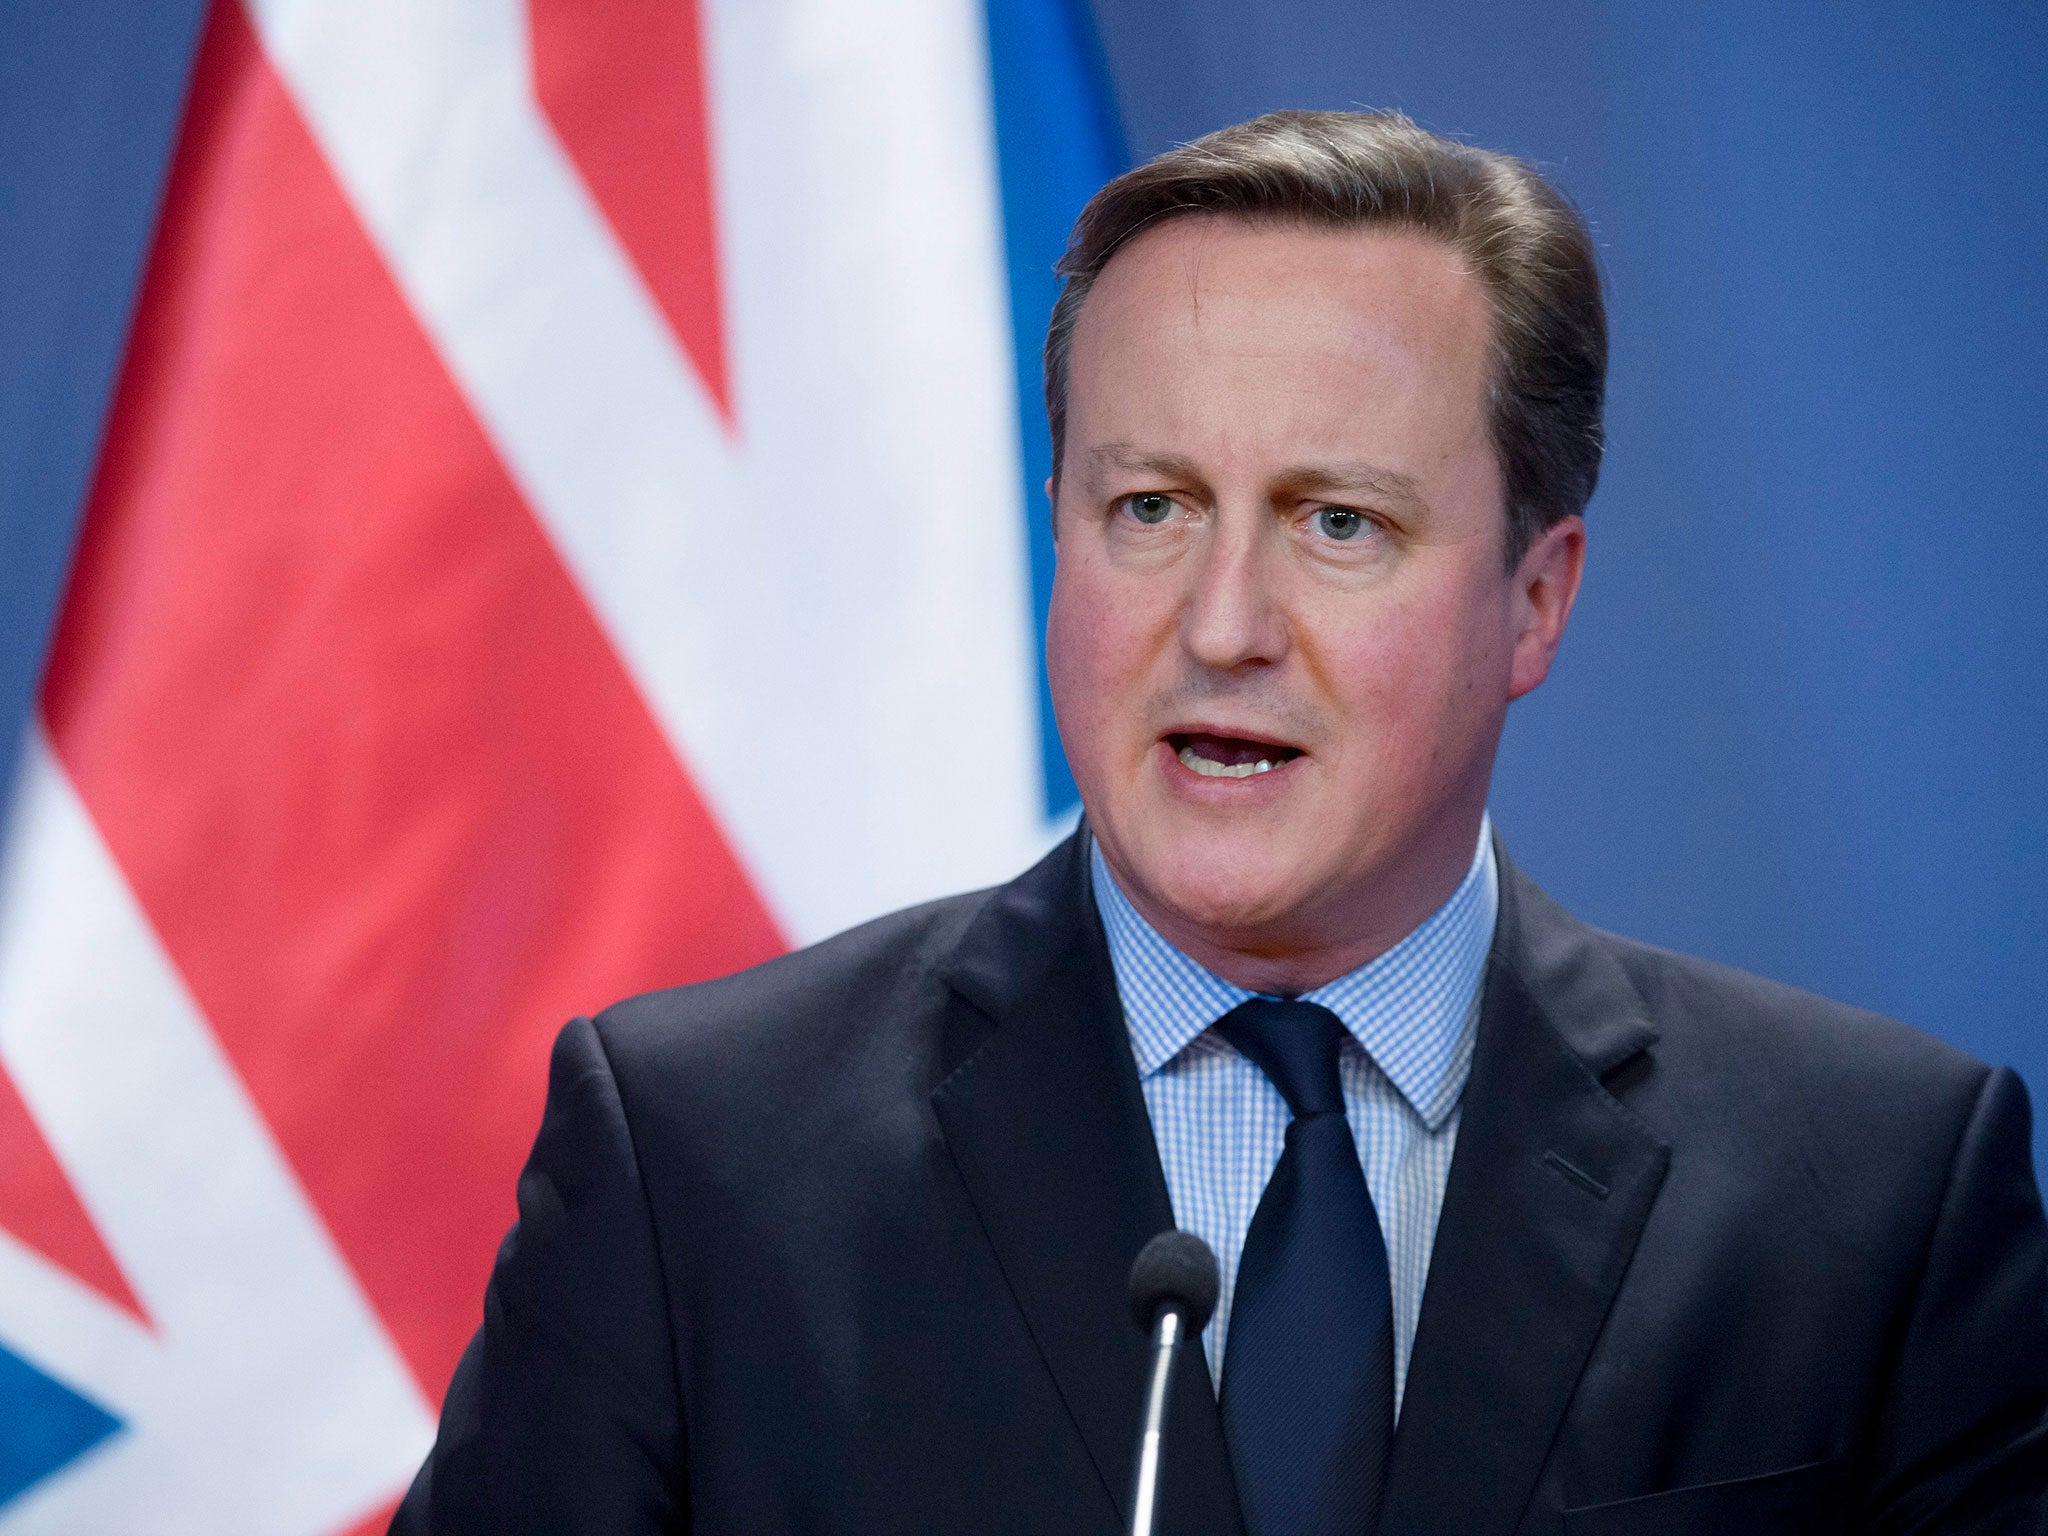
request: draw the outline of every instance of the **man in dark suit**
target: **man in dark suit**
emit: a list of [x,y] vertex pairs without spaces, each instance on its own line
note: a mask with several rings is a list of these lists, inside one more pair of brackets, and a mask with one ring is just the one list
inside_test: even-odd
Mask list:
[[2048,1530],[2048,1251],[2019,1082],[1894,1023],[1581,926],[1514,870],[1486,825],[1486,786],[1507,704],[1543,680],[1576,597],[1597,458],[1606,339],[1591,245],[1576,214],[1527,168],[1372,114],[1282,114],[1177,149],[1104,189],[1078,223],[1047,350],[1060,556],[1048,657],[1087,826],[1011,885],[900,914],[735,978],[629,1002],[563,1031],[519,1213],[399,1532],[1114,1531],[1125,1521],[1144,1352],[1122,1292],[1139,1246],[1178,1221],[1218,1249],[1225,1298],[1173,1403],[1160,1529],[1185,1534]]

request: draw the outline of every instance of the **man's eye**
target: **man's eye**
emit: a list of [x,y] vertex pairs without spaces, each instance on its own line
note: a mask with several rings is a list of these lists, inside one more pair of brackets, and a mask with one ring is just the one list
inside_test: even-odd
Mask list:
[[1333,540],[1344,541],[1353,539],[1368,529],[1370,525],[1364,515],[1355,511],[1338,508],[1322,508],[1314,516],[1320,532]]
[[1162,493],[1140,493],[1125,498],[1126,508],[1137,521],[1147,524],[1158,524],[1166,521],[1173,511],[1174,503],[1170,497]]

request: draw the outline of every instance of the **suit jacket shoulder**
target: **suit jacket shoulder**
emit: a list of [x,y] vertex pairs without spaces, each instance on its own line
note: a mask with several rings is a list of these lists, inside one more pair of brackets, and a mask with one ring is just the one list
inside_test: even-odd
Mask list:
[[980,890],[889,914],[833,937],[722,978],[638,996],[613,1005],[593,1021],[636,1123],[641,1100],[677,1130],[712,1141],[733,1133],[734,1121],[761,1122],[763,1106],[796,1118],[831,1104],[871,1101],[877,1094],[860,1091],[872,1074],[886,1079],[888,1092],[928,1094],[946,1072],[945,1044],[931,1027],[947,1000],[939,966],[994,893]]
[[1904,1022],[1714,962],[1591,929],[1587,931],[1613,954],[1657,1023],[1664,1048],[1692,1064],[1716,1063],[1733,1085],[1749,1086],[1764,1075],[1803,1095],[1823,1122],[1839,1113],[1892,1114],[1904,1099],[1922,1099],[1957,1113],[1980,1091],[1992,1068],[1981,1060]]

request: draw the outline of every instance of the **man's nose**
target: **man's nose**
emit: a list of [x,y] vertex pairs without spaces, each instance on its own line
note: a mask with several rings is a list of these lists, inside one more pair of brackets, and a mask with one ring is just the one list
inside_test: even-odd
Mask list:
[[1265,515],[1219,513],[1186,599],[1182,617],[1183,645],[1193,660],[1211,669],[1232,670],[1279,661],[1288,644],[1288,627],[1276,588],[1280,575],[1278,554]]

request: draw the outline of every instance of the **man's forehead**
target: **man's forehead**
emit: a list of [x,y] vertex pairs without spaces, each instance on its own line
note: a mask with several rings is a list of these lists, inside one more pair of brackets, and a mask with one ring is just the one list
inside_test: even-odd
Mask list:
[[1114,258],[1082,306],[1074,328],[1072,377],[1099,375],[1121,395],[1145,379],[1208,390],[1229,386],[1253,390],[1270,402],[1294,395],[1327,398],[1332,388],[1408,389],[1421,369],[1436,383],[1484,384],[1491,358],[1494,316],[1483,286],[1442,242],[1427,234],[1382,228],[1329,230],[1311,226],[1185,216],[1143,234]]
[[1448,241],[1433,233],[1397,223],[1331,225],[1290,218],[1266,218],[1194,210],[1162,219],[1134,235],[1106,262],[1088,297],[1092,304],[1101,290],[1127,293],[1134,285],[1147,289],[1150,303],[1171,295],[1196,313],[1223,286],[1266,278],[1289,287],[1319,282],[1358,299],[1402,289],[1411,295],[1423,288],[1467,290],[1484,304],[1483,285],[1465,257]]

